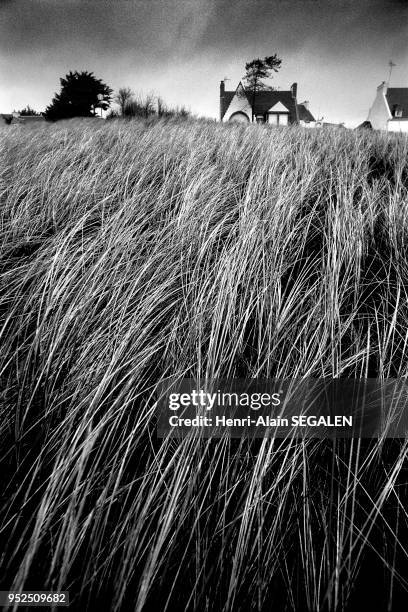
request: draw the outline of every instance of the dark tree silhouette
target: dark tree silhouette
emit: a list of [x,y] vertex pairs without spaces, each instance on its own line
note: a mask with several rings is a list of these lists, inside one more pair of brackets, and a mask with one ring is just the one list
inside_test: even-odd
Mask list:
[[55,120],[66,118],[95,116],[98,108],[105,110],[109,108],[111,100],[112,89],[94,76],[92,72],[82,71],[84,72],[70,71],[65,78],[60,78],[61,88],[60,93],[56,93],[51,103],[47,108],[45,112],[46,119]]
[[259,91],[268,91],[273,89],[273,87],[264,83],[263,79],[267,78],[271,78],[272,72],[278,72],[281,66],[282,60],[275,54],[271,56],[267,56],[263,59],[257,58],[245,64],[245,74],[243,78],[245,90],[250,93],[251,98],[252,122],[254,118],[254,113],[256,98]]
[[25,108],[19,111],[16,112],[18,112],[20,116],[40,116],[43,114],[33,109],[28,105]]

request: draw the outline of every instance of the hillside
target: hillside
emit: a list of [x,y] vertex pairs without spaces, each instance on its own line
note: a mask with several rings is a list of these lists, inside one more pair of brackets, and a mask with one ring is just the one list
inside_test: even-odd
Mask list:
[[[156,440],[153,392],[166,376],[266,378],[327,377],[406,377],[408,373],[408,139],[363,131],[282,129],[197,122],[77,122],[35,127],[9,126],[0,132],[1,243],[0,248],[0,368],[2,384],[1,470],[10,477],[2,493],[0,525],[6,544],[3,548],[2,589],[40,588],[69,589],[76,608],[84,610],[88,599],[115,610],[137,599],[137,610],[262,610],[272,602],[278,610],[352,610],[354,590],[367,591],[367,604],[386,603],[403,591],[406,580],[407,490],[403,475],[407,452],[407,441],[225,440]],[[369,576],[363,569],[367,558],[371,559]]]

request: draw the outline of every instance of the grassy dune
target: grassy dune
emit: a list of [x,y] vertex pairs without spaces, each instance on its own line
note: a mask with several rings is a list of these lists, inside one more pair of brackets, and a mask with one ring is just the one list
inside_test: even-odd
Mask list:
[[407,451],[406,441],[356,441],[209,440],[157,441],[155,431],[153,394],[160,380],[167,376],[250,377],[405,377],[408,372],[408,139],[364,132],[282,130],[192,122],[123,122],[67,123],[31,129],[13,125],[0,132],[0,280],[1,470],[3,482],[0,504],[1,588],[69,589],[76,608],[85,610],[90,601],[102,610],[290,610],[331,611],[354,610],[356,593],[363,593],[370,610],[394,610],[407,584],[408,491],[404,475]]

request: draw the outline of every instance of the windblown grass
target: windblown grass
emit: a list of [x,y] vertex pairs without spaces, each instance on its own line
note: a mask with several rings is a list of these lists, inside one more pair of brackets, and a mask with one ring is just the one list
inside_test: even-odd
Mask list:
[[281,130],[190,122],[111,122],[48,125],[28,131],[23,125],[1,131],[0,359],[1,389],[1,531],[2,589],[68,589],[77,610],[92,605],[102,610],[354,610],[356,594],[364,594],[368,610],[394,610],[407,585],[407,488],[403,477],[408,447],[404,441],[248,441],[208,440],[158,441],[155,434],[154,391],[164,377],[406,377],[408,370],[408,157],[408,139],[364,132]]

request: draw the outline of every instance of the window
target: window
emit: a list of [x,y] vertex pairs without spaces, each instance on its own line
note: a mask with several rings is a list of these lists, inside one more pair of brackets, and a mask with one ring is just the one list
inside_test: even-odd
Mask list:
[[403,117],[403,113],[402,109],[398,104],[394,104],[391,111],[392,117],[399,118]]
[[265,122],[264,117],[263,115],[256,115],[256,123],[263,123]]
[[288,114],[284,113],[280,113],[282,114],[279,114],[279,125],[282,126],[287,126],[288,124]]
[[288,124],[288,113],[278,113],[270,112],[268,115],[268,122],[273,125],[278,126],[287,126]]

